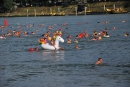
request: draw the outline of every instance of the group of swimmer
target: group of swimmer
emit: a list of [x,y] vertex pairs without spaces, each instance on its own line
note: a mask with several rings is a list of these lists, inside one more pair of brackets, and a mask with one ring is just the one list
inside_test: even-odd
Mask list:
[[[9,36],[15,36],[19,38],[23,35],[24,36],[34,35],[35,33],[33,31],[31,32],[24,31],[24,32],[20,29],[17,30],[13,29],[15,30],[9,29],[6,31],[8,32],[0,35],[0,37],[4,37],[5,38]],[[0,32],[2,33],[6,30],[3,29],[7,27],[3,27],[1,28],[0,29],[1,29]]]
[[[92,35],[89,35],[86,31],[85,29],[83,32],[79,32],[75,37],[73,37],[74,39],[73,43],[74,42],[75,43],[77,43],[75,47],[77,49],[79,49],[78,43],[79,43],[78,39],[92,37],[92,39],[90,39],[94,41],[101,40],[102,40],[102,37],[109,37],[108,30],[106,27],[104,30],[100,30],[99,32],[95,30],[93,31]],[[45,44],[49,42],[50,44],[50,45],[54,46],[55,49],[55,42],[54,44],[57,35],[60,35],[62,37],[63,32],[61,27],[60,29],[59,29],[53,32],[50,31],[53,29],[53,26],[48,26],[48,29],[45,30],[49,30],[48,31],[42,34],[42,37],[38,39],[38,42],[41,44]],[[16,29],[12,30],[11,29],[9,30],[8,30],[6,34],[2,34],[0,35],[0,39],[6,39],[7,36],[15,36],[19,38],[22,36],[20,35],[26,36],[33,35],[36,33],[32,31],[32,32],[23,31],[19,29],[20,30],[14,30]],[[67,38],[67,42],[65,43],[70,44],[72,43],[72,41],[72,36],[70,35],[68,35]],[[0,26],[1,32],[3,32],[5,27],[6,26]],[[26,27],[30,27],[30,29],[33,25],[34,27],[34,24],[30,24],[26,25]],[[38,27],[39,28],[43,27],[45,25],[43,24],[39,24]],[[123,35],[125,36],[129,36],[129,33],[127,32]],[[18,25],[18,28],[24,27],[19,24],[16,24]],[[68,23],[64,23],[60,25],[65,26],[68,25],[66,24]],[[69,30],[67,27],[65,31],[68,31]],[[115,26],[113,29],[114,30],[116,30]],[[36,32],[38,32],[38,29],[36,29]]]
[[[93,30],[93,32],[90,36],[85,29],[83,32],[79,32],[75,37],[73,37],[70,35],[67,36],[67,40],[66,42],[67,44],[71,44],[72,42],[72,38],[74,39],[73,42],[76,43],[75,48],[75,49],[79,49],[80,47],[78,45],[79,41],[78,39],[86,38],[91,37],[92,37],[91,40],[93,41],[97,41],[98,39],[98,41],[102,40],[102,37],[109,37],[108,30],[106,27],[104,30],[96,31],[98,30]],[[43,37],[38,38],[38,43],[43,44],[50,43],[50,45],[54,46],[55,50],[56,49],[55,44],[55,40],[58,35],[62,37],[63,33],[64,34],[61,27],[60,29],[59,29],[52,32],[51,30],[53,29],[53,26],[47,26],[49,27],[45,30],[49,30],[41,35]],[[36,33],[33,31],[29,32],[20,30],[14,30],[16,29],[12,30],[11,29],[9,30],[8,30],[6,34],[2,34],[0,33],[0,39],[6,39],[7,36],[15,36],[19,38],[22,36],[20,35],[26,36],[33,35]],[[37,51],[40,50],[36,47],[32,48],[29,48],[28,51],[31,52]],[[99,58],[96,62],[95,64],[98,65],[102,64],[102,58]],[[0,26],[0,32],[5,32],[4,31],[4,28],[8,27],[6,26]],[[28,28],[30,28],[35,25],[33,24],[29,24],[25,26]],[[38,28],[42,28],[44,25],[45,24],[40,24],[39,23]],[[129,36],[129,33],[127,32],[123,35],[125,36]],[[66,26],[67,24],[68,23],[65,23],[61,24],[61,26]],[[20,24],[19,23],[18,26],[19,29],[23,27]],[[68,28],[67,27],[65,31],[67,31],[70,29]],[[113,30],[116,30],[116,27],[114,27]],[[36,29],[36,32],[38,32],[38,29]],[[64,50],[64,48],[61,48],[61,50]],[[78,23],[79,25],[82,23]]]
[[[42,37],[38,39],[38,42],[41,44],[46,44],[48,41],[50,44],[50,45],[54,46],[55,49],[55,43],[54,42],[56,38],[57,34],[58,35],[62,37],[63,32],[61,28],[60,29],[55,31],[51,33],[50,31],[45,32],[42,36]],[[96,41],[97,40],[101,40],[103,36],[104,37],[107,36],[108,38],[109,35],[106,27],[105,30],[100,30],[98,33],[95,29],[93,32],[91,36],[92,36],[92,39],[90,39]],[[78,39],[84,38],[88,38],[89,36],[89,35],[86,31],[85,29],[84,31],[78,34],[74,37],[74,41],[73,42],[75,43],[79,43]],[[70,44],[72,43],[72,38],[72,37],[73,36],[69,35],[67,37],[67,42],[65,43]],[[79,48],[78,44],[74,47],[77,49],[79,49]],[[67,27],[66,29],[68,29]]]
[[[42,37],[38,39],[38,41],[40,44],[44,44],[48,43],[54,47],[56,51],[55,42],[57,36],[61,36],[62,38],[62,31],[61,30],[57,30],[53,32],[52,33],[48,31],[43,34],[42,33]],[[64,49],[63,47],[62,50]]]
[[103,36],[104,37],[109,37],[109,35],[106,27],[105,30],[102,31],[101,29],[98,33],[95,29],[93,32],[92,36],[93,36],[92,40],[96,41],[97,40],[101,40]]

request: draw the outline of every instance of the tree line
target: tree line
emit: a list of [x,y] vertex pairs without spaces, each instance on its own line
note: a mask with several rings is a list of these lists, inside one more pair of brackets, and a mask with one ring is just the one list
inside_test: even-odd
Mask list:
[[83,4],[85,3],[85,4],[89,3],[98,2],[108,2],[113,1],[111,2],[122,1],[130,1],[128,0],[0,0],[0,12],[12,12],[13,11],[15,7],[14,6],[24,7],[31,6],[67,6],[73,4],[80,4],[78,3]]

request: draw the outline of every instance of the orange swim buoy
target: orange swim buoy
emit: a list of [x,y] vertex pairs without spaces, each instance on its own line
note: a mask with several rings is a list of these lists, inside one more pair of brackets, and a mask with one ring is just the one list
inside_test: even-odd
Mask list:
[[51,41],[51,37],[46,38],[50,41]]
[[78,38],[82,38],[86,35],[82,33],[81,33],[79,35],[78,33]]
[[41,44],[46,44],[46,40],[43,38],[41,38],[37,41]]
[[8,26],[8,22],[5,18],[4,22],[4,26]]
[[55,40],[56,39],[56,35],[55,34],[52,38]]

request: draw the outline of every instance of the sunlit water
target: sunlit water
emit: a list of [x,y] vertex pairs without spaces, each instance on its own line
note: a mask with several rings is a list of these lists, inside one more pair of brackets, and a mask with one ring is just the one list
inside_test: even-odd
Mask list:
[[[14,36],[6,37],[6,39],[0,39],[0,87],[129,87],[130,85],[130,36],[126,37],[123,35],[127,32],[130,32],[130,14],[116,14],[112,15],[98,15],[76,16],[66,16],[58,17],[60,16],[54,17],[56,16],[48,17],[14,17],[0,18],[0,25],[3,25],[3,20],[6,19],[8,20],[9,26],[1,30],[0,34],[6,34],[8,30],[20,30],[30,32],[35,32],[35,35],[30,35],[26,37],[22,35],[20,38]],[[52,32],[62,27],[63,33],[63,37],[65,41],[64,43],[60,43],[60,46],[65,48],[65,50],[53,51],[43,50],[37,40],[42,36],[42,34],[48,31],[47,28],[49,26],[54,26],[50,32]],[[107,27],[110,38],[104,38],[100,41],[91,41],[91,35],[94,29],[98,31],[106,29]],[[85,29],[90,36],[87,38],[78,39],[79,41],[78,45],[81,49],[75,49],[76,43],[73,42],[75,36],[79,33],[84,31]],[[95,65],[96,60],[100,57],[104,60],[102,65]],[[28,52],[28,48],[33,48],[38,46],[39,50],[36,52]],[[72,43],[68,44],[66,43],[68,34],[72,36]],[[35,24],[31,27],[25,27],[29,24]],[[45,24],[41,27],[38,27],[38,24]],[[18,29],[18,25],[22,25],[22,27]],[[61,25],[67,23],[66,27]],[[113,30],[113,27],[116,27],[116,30]],[[126,22],[122,22],[123,19]],[[38,32],[35,31],[38,29]]]

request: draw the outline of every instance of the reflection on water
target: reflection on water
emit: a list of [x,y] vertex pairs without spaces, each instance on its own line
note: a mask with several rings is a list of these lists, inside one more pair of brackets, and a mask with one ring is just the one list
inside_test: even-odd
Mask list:
[[42,52],[43,58],[41,59],[45,60],[49,60],[58,61],[64,60],[64,50],[51,51],[47,50],[43,50]]

